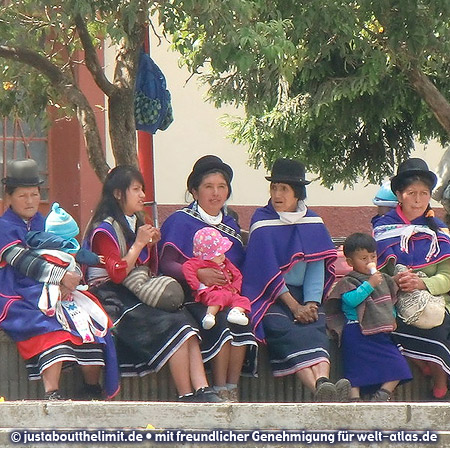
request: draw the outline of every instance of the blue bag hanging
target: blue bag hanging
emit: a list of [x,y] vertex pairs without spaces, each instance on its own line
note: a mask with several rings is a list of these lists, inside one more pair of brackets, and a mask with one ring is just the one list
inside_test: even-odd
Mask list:
[[165,130],[173,121],[173,113],[171,105],[171,98],[166,86],[166,81],[164,75],[160,69],[147,53],[141,51],[136,81],[135,92],[135,115],[136,129],[155,134],[158,129]]

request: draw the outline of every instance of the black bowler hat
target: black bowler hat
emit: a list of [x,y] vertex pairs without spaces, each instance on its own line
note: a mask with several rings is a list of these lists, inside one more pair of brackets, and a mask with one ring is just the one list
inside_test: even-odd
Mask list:
[[196,179],[211,171],[215,170],[219,170],[227,174],[229,178],[229,182],[231,182],[233,175],[233,171],[231,167],[225,163],[218,157],[214,155],[206,155],[197,160],[193,167],[192,171],[188,177],[187,182],[187,186],[189,191],[190,191]]
[[44,181],[39,178],[38,167],[37,163],[32,159],[26,159],[22,160],[8,161],[7,166],[6,177],[1,180],[3,184],[10,187],[31,187],[41,185]]
[[437,183],[437,176],[431,171],[429,169],[426,162],[419,158],[410,158],[399,165],[397,173],[398,174],[391,179],[391,190],[395,193],[398,191],[402,181],[403,180],[408,177],[416,175],[424,177],[429,180],[431,185],[431,190],[435,187]]
[[303,164],[298,161],[294,160],[280,158],[275,161],[272,168],[272,172],[270,178],[269,176],[265,177],[268,181],[275,183],[284,183],[292,185],[307,185],[312,182],[305,179],[305,168]]

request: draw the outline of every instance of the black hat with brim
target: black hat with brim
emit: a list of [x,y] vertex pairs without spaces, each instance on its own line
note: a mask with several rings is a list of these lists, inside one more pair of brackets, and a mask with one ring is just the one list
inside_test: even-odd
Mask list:
[[276,160],[274,164],[273,164],[271,176],[264,177],[269,181],[275,183],[284,183],[292,185],[307,185],[312,182],[305,179],[305,168],[303,164],[298,161],[287,159],[281,158]]
[[223,162],[220,158],[214,155],[206,155],[197,160],[187,180],[187,186],[189,191],[192,186],[194,180],[198,177],[200,177],[207,173],[212,172],[216,170],[224,172],[228,177],[230,183],[233,177],[233,171],[231,167],[227,164]]
[[429,180],[432,189],[436,186],[437,182],[437,176],[431,171],[429,169],[426,162],[419,158],[411,158],[400,164],[397,173],[398,174],[391,179],[391,189],[395,194],[399,189],[404,179],[413,176],[419,176]]
[[22,160],[8,161],[7,166],[6,177],[1,180],[3,184],[10,187],[32,187],[41,185],[44,181],[39,176],[38,166],[35,160],[29,159]]

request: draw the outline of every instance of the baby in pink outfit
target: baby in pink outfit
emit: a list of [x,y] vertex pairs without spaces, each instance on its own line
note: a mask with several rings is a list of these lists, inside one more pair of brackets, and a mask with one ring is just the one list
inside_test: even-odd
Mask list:
[[[211,329],[215,324],[215,315],[225,307],[232,307],[227,316],[228,322],[246,326],[249,320],[245,312],[250,312],[250,303],[249,299],[240,295],[242,276],[239,271],[224,254],[232,247],[232,242],[217,230],[211,227],[205,227],[196,232],[193,239],[193,250],[194,256],[184,263],[182,269],[187,282],[194,292],[195,300],[207,306],[207,312],[201,323],[204,329]],[[216,285],[206,286],[198,279],[197,271],[202,268],[213,268],[221,270],[227,281],[224,285]]]

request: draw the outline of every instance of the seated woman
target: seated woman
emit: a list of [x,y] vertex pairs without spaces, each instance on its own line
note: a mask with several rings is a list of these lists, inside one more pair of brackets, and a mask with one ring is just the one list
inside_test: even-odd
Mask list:
[[330,359],[328,338],[326,332],[325,318],[321,304],[334,279],[334,263],[337,253],[322,219],[305,206],[307,180],[304,167],[300,162],[280,158],[273,164],[272,175],[266,178],[270,183],[270,199],[267,206],[257,209],[252,218],[246,258],[243,270],[243,285],[242,294],[250,298],[252,305],[251,315],[257,339],[267,344],[273,375],[279,377],[295,373],[305,386],[314,392],[316,402],[337,401],[348,401],[350,392],[349,380],[339,380],[335,385],[329,381]]
[[[151,372],[157,372],[168,362],[180,401],[192,402],[221,402],[219,398],[208,386],[199,347],[198,330],[194,321],[185,309],[170,312],[145,304],[122,283],[136,265],[147,265],[157,262],[155,255],[150,259],[150,252],[161,237],[159,230],[149,224],[144,224],[139,215],[143,211],[145,198],[143,177],[139,170],[131,166],[118,166],[109,172],[105,180],[101,198],[86,232],[85,247],[92,251],[105,256],[105,265],[87,268],[87,280],[91,290],[100,300],[114,322],[114,332],[122,376],[144,375]],[[148,278],[148,272],[144,272],[144,278]],[[163,283],[159,289],[165,289]],[[157,270],[154,266],[153,273]]]
[[[64,400],[58,389],[62,367],[76,363],[81,366],[85,384],[81,399],[103,399],[103,390],[99,383],[102,367],[106,367],[104,388],[108,398],[112,397],[119,391],[119,377],[115,349],[108,327],[108,318],[94,296],[75,290],[81,278],[80,273],[47,261],[25,246],[25,237],[28,231],[44,231],[44,218],[38,211],[40,200],[40,185],[43,181],[39,179],[36,161],[29,159],[10,162],[7,167],[7,176],[2,181],[5,186],[6,199],[9,207],[0,219],[0,326],[16,342],[19,352],[26,362],[29,379],[38,379],[42,377],[45,391],[45,400]],[[56,309],[46,309],[50,295],[56,295]],[[104,324],[103,330],[99,330],[99,321]]]
[[[374,221],[374,236],[377,242],[378,268],[393,276],[396,263],[406,266],[410,269],[395,276],[401,291],[427,290],[434,295],[445,295],[447,310],[450,304],[450,239],[447,226],[435,216],[430,207],[431,193],[438,179],[421,158],[411,158],[401,164],[396,175],[391,179],[391,188],[398,198],[399,203],[397,207]],[[397,328],[392,334],[394,341],[403,346],[403,353],[421,368],[424,374],[432,377],[433,383],[432,400],[448,400],[447,380],[450,373],[450,317],[446,311],[443,324],[430,329],[422,329],[412,325],[408,325],[397,316]],[[416,272],[420,269],[428,278],[420,278]]]
[[[160,253],[160,269],[163,274],[174,277],[184,286],[186,293],[186,306],[200,325],[205,315],[208,306],[194,301],[182,271],[183,264],[193,256],[193,238],[196,232],[205,227],[213,227],[230,240],[233,244],[226,257],[239,269],[244,259],[244,250],[239,227],[234,219],[225,212],[225,203],[231,194],[232,168],[215,155],[208,155],[201,158],[195,163],[187,182],[187,188],[194,198],[194,202],[168,217],[161,228],[162,237],[159,245]],[[202,341],[201,345],[203,360],[211,362],[215,389],[227,401],[238,401],[238,383],[244,362],[246,372],[254,374],[256,370],[256,359],[257,345],[250,325],[239,325],[227,322],[229,308],[225,308],[216,315],[216,325],[208,330],[201,328]],[[209,267],[199,269],[196,276],[204,286],[225,285],[227,280],[222,271]]]

